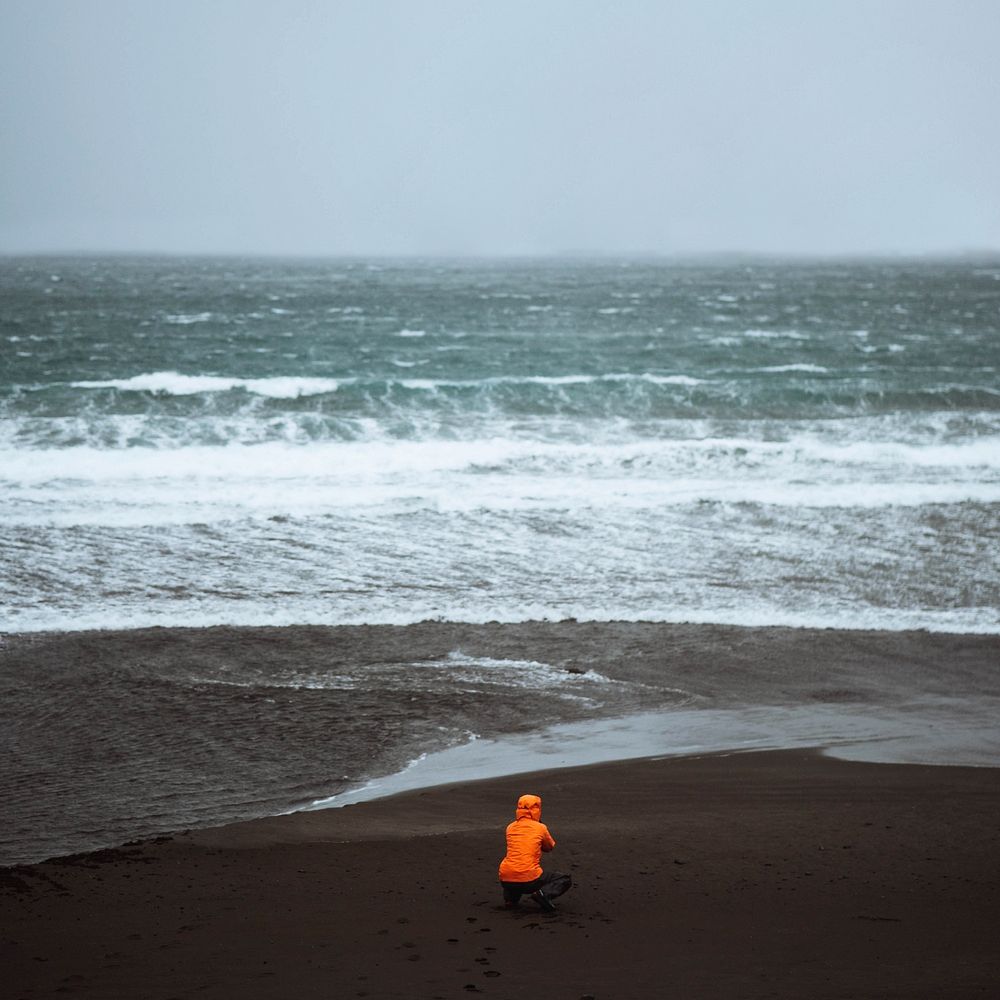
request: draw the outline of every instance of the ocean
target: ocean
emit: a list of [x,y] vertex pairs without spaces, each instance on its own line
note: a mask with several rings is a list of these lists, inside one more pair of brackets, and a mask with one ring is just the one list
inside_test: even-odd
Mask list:
[[176,625],[607,619],[1000,631],[1000,264],[928,263],[683,265],[653,262],[395,262],[14,258],[0,263],[0,527],[2,628],[12,631]]
[[[12,642],[64,631],[283,625],[366,626],[422,623],[645,622],[1000,635],[1000,261],[359,260],[6,257],[0,264],[0,631]],[[52,755],[98,779],[104,759],[88,736],[98,725],[126,772],[140,758],[182,799],[183,753],[160,773],[148,758],[165,734],[154,710],[130,713],[136,699],[172,707],[170,720],[196,720],[228,778],[194,781],[205,807],[181,813],[193,822],[251,814],[330,793],[473,737],[691,702],[671,678],[609,676],[597,656],[578,666],[454,647],[418,660],[394,653],[389,661],[261,665],[251,652],[173,668],[168,656],[103,670],[99,658],[30,669],[6,657],[2,719],[16,788],[32,802],[8,856],[18,858],[57,807],[41,805]],[[220,726],[239,698],[283,702],[283,740],[296,730],[302,757],[340,732],[345,750],[326,755],[304,787],[288,788],[300,757],[290,757],[265,783],[243,775]],[[179,822],[176,809],[133,825],[141,793],[116,801],[117,824],[101,826],[110,800],[98,793],[90,816],[64,822],[58,849]],[[266,759],[273,734],[244,717],[248,739]],[[549,709],[525,722],[521,698],[542,699]],[[80,774],[51,795],[73,796]]]

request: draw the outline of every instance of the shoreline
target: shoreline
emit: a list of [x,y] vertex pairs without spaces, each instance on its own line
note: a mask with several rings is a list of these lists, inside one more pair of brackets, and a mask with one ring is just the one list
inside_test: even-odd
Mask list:
[[[66,628],[40,624],[36,627],[0,629],[0,648],[7,641],[35,638],[42,639],[69,636],[96,636],[137,632],[201,632],[224,629],[249,631],[275,629],[409,629],[441,625],[480,627],[562,626],[566,625],[688,628],[711,628],[765,631],[770,630],[885,634],[889,635],[924,634],[935,636],[1000,638],[1000,621],[961,629],[931,622],[911,612],[903,612],[904,621],[894,627],[884,624],[851,624],[855,620],[849,615],[818,621],[807,616],[788,615],[784,620],[776,620],[772,614],[766,621],[746,617],[712,614],[701,617],[689,615],[644,617],[626,615],[595,617],[553,614],[547,617],[447,617],[439,615],[376,621],[361,619],[331,623],[324,619],[281,618],[272,614],[254,615],[252,620],[219,621],[214,618],[184,624],[155,617],[130,624],[97,623]],[[80,617],[73,615],[68,619],[78,623]],[[260,617],[268,617],[267,624],[260,623]]]
[[[768,748],[830,747],[838,756],[888,761],[995,767],[1000,761],[995,722],[1000,715],[1000,637],[945,633],[848,631],[636,623],[531,622],[518,625],[428,622],[415,626],[374,626],[157,629],[8,636],[0,646],[0,680],[40,707],[37,718],[19,717],[14,700],[6,699],[15,747],[35,755],[11,786],[11,819],[5,856],[12,863],[58,857],[189,828],[354,802],[413,788],[631,758]],[[429,742],[371,760],[347,782],[329,782],[339,762],[328,746],[341,693],[315,692],[295,678],[383,664],[441,665],[446,677],[457,649],[466,661],[510,664],[504,682],[518,687],[520,665],[550,664],[537,694],[528,676],[521,705],[566,691],[562,718],[509,715],[516,728],[483,714],[469,729],[483,736],[449,748]],[[270,776],[269,798],[249,787],[227,800],[212,792],[240,776],[223,768],[193,775],[187,731],[211,735],[203,763],[210,769],[227,745],[284,767]],[[588,696],[629,687],[668,699],[648,712],[636,704],[577,710],[577,681],[594,669],[606,678]],[[290,701],[290,725],[270,736],[265,726],[272,694],[289,691],[317,708],[308,718]],[[244,735],[215,719],[221,689],[249,724]],[[138,712],[159,726],[160,737],[145,738],[146,729],[133,730],[126,746],[114,734]],[[254,688],[230,683],[228,671],[245,662],[255,663]],[[61,697],[74,732],[47,723]],[[175,770],[150,773],[168,752],[176,755]],[[186,801],[193,776],[207,790],[197,802]],[[187,691],[194,677],[194,697],[173,710],[177,690]],[[489,707],[498,688],[492,680],[479,699]],[[208,668],[224,683],[197,687]],[[82,672],[87,703],[72,688]],[[174,711],[170,725],[155,723],[163,711]],[[100,831],[110,808],[118,819]],[[30,848],[43,830],[41,854]],[[272,675],[285,687],[267,688]],[[256,781],[256,764],[245,776]]]
[[[371,778],[365,784],[314,802],[294,812],[336,808],[410,792],[473,781],[512,778],[540,770],[563,769],[647,759],[685,758],[755,752],[814,751],[833,758],[869,763],[947,767],[1000,768],[1000,752],[991,747],[992,727],[979,733],[962,748],[946,738],[936,743],[915,732],[903,713],[864,714],[791,709],[768,706],[746,710],[674,710],[600,719],[557,725],[538,732],[480,740],[423,755],[398,772]],[[840,736],[823,739],[817,731],[836,726]],[[781,736],[767,729],[779,723]]]
[[[785,750],[615,762],[440,786],[353,805],[237,823],[0,872],[4,933],[0,954],[17,997],[202,997],[363,996],[376,998],[539,995],[628,999],[657,995],[667,981],[678,995],[720,998],[963,997],[992,994],[1000,985],[1000,832],[1000,776],[995,769],[884,764],[837,760],[815,751]],[[553,917],[502,910],[495,869],[516,797],[527,789],[539,794],[558,849],[546,860],[576,882]]]

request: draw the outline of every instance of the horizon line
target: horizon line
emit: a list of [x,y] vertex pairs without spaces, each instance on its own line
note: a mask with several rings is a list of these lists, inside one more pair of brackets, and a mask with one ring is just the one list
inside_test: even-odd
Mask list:
[[64,249],[30,250],[0,249],[0,258],[122,258],[320,260],[370,261],[445,261],[449,262],[515,260],[652,260],[676,262],[721,260],[734,261],[894,261],[917,260],[929,261],[970,260],[1000,258],[1000,246],[949,250],[817,251],[715,250],[696,251],[567,249],[554,251],[417,252],[310,251],[103,249]]

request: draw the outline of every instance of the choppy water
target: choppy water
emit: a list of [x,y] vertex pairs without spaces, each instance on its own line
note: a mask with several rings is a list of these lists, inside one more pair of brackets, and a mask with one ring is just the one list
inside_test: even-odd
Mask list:
[[642,619],[999,631],[1000,615],[1000,263],[966,262],[689,265],[646,261],[403,262],[41,258],[0,261],[0,628],[15,631],[158,624],[411,622],[421,620]]

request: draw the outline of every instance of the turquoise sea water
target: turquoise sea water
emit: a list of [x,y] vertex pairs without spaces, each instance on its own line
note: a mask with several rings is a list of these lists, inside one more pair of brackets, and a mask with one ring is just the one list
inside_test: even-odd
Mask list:
[[875,262],[683,264],[658,261],[322,261],[8,258],[0,262],[0,628],[14,631],[156,624],[409,622],[430,618],[478,621],[574,617],[1000,631],[1000,265],[995,262]]

